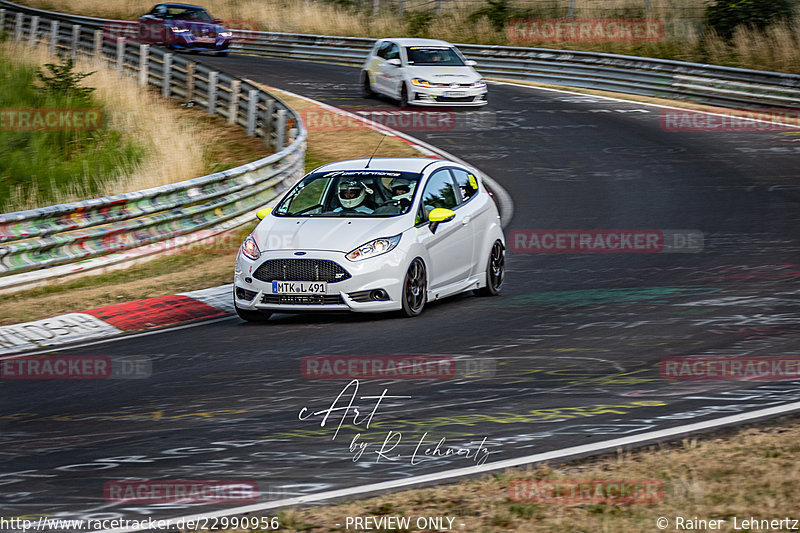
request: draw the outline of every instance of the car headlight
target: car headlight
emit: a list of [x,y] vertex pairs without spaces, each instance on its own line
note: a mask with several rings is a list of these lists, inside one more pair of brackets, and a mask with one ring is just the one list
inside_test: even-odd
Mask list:
[[185,33],[189,31],[189,29],[176,27],[171,27],[170,30],[174,33]]
[[226,32],[219,32],[219,34],[218,35],[222,37],[232,37],[232,32],[228,31],[224,31]]
[[260,256],[260,251],[255,239],[251,234],[245,239],[241,246],[241,250],[243,254],[246,257],[252,260],[257,260]]
[[395,236],[386,238],[379,238],[364,244],[346,254],[346,258],[351,261],[358,261],[386,253],[395,248],[399,242],[402,234],[399,234]]
[[431,88],[434,86],[431,84],[426,80],[419,78],[413,78],[411,81],[412,85],[420,87]]
[[486,87],[486,85],[485,81],[481,80],[479,80],[471,85],[471,88],[474,89],[481,89]]

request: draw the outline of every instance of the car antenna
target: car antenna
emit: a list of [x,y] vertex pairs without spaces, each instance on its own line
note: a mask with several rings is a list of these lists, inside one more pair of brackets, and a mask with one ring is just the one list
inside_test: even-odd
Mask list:
[[369,165],[371,161],[376,153],[382,142],[386,137],[385,136],[380,139],[380,140],[375,150],[370,157],[367,162],[367,163],[364,168],[369,168]]

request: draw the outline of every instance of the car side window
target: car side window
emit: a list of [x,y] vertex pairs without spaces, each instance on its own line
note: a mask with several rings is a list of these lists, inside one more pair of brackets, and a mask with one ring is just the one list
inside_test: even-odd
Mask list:
[[462,201],[465,202],[473,196],[478,190],[478,186],[477,177],[473,174],[461,169],[454,168],[450,169],[454,176],[460,192]]
[[458,204],[458,199],[450,172],[446,168],[433,173],[427,183],[423,192],[421,206],[422,212],[418,213],[417,220],[417,224],[426,221],[429,213],[436,208],[454,209]]
[[386,58],[387,60],[396,59],[400,59],[400,51],[399,47],[395,44],[390,42],[390,46],[387,52]]
[[385,42],[381,44],[376,53],[377,56],[380,57],[384,59],[388,59],[387,57],[387,53],[392,44],[391,42]]

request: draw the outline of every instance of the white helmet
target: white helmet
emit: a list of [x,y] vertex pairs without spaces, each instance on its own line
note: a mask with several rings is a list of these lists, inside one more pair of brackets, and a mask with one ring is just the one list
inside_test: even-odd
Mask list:
[[415,183],[411,180],[406,178],[398,177],[390,181],[389,187],[392,192],[392,199],[397,200],[406,199],[410,200],[413,194],[414,187]]
[[346,180],[339,183],[338,188],[338,198],[344,208],[354,208],[360,205],[363,201],[367,192],[365,185],[359,181],[351,180]]

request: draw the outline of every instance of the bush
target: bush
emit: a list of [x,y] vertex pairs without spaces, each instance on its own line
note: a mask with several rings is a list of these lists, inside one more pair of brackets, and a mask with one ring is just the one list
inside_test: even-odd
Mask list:
[[95,72],[83,73],[79,73],[73,72],[74,66],[74,60],[71,58],[63,58],[60,65],[49,63],[43,66],[50,71],[50,74],[45,73],[43,68],[37,69],[36,76],[42,83],[41,91],[47,95],[57,95],[69,98],[74,98],[81,101],[89,101],[91,93],[96,89],[89,87],[83,87],[79,85],[80,81],[94,73]]
[[717,0],[712,4],[708,5],[705,12],[705,23],[708,28],[712,29],[723,38],[728,39],[732,37],[737,26],[742,25],[751,26],[761,30],[775,23],[792,18],[795,2],[791,0]]
[[435,17],[434,13],[431,11],[418,11],[410,10],[405,13],[405,17],[407,25],[407,34],[412,37],[425,37],[429,26]]

